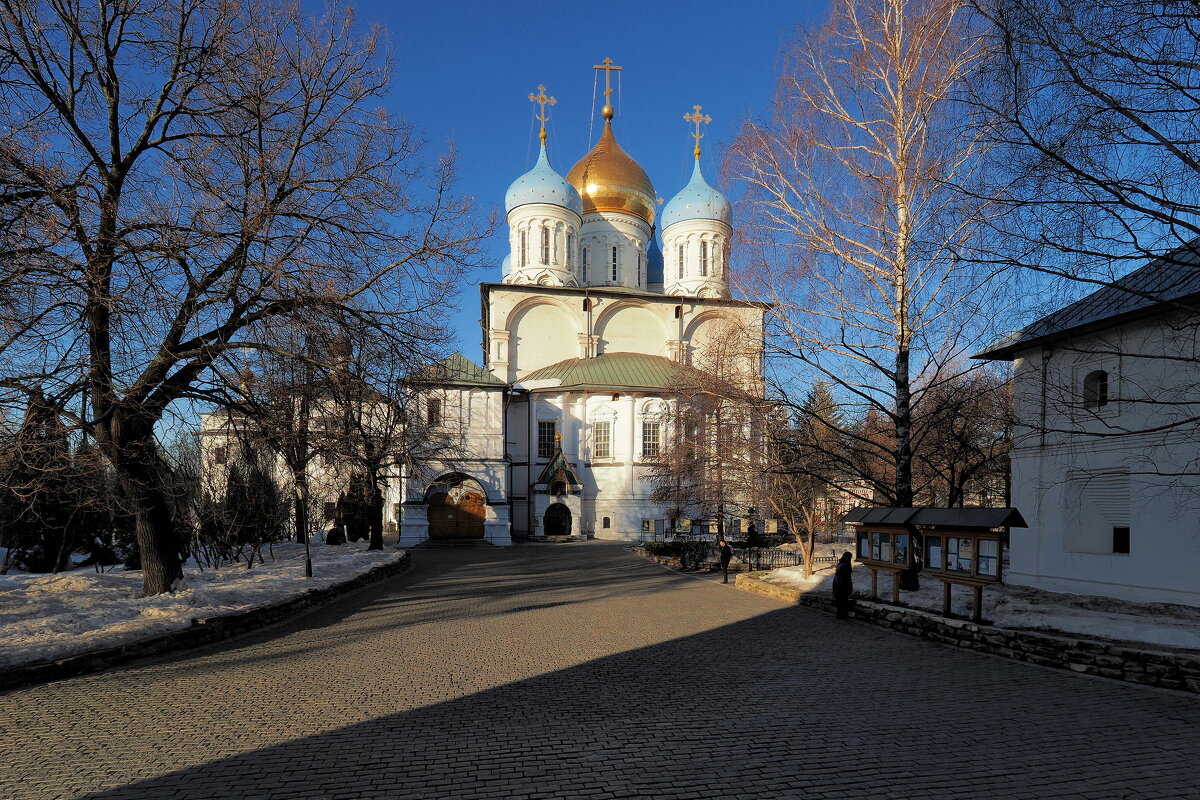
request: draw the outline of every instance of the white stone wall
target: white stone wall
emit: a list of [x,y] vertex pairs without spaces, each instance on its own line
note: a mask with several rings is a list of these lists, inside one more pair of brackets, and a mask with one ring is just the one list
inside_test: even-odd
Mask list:
[[510,240],[510,270],[504,278],[505,283],[526,284],[550,286],[577,286],[578,257],[580,237],[581,219],[575,212],[563,207],[544,203],[532,203],[518,206],[508,213]]
[[739,350],[744,362],[741,369],[748,374],[760,375],[763,311],[760,305],[728,300],[690,298],[606,290],[543,290],[538,287],[492,285],[485,290],[488,303],[487,365],[499,379],[515,384],[531,371],[572,358],[588,357],[615,352],[632,352],[659,356],[703,367],[703,351],[715,341],[730,342],[730,331],[738,332]]
[[[1015,364],[1017,429],[1013,460],[1013,505],[1020,510],[1031,528],[1012,530],[1008,582],[1048,589],[1142,601],[1174,602],[1200,606],[1200,435],[1193,424],[1179,426],[1171,424],[1200,414],[1200,366],[1195,326],[1180,325],[1180,319],[1161,318],[1078,337],[1068,344],[1021,353]],[[1109,401],[1101,407],[1084,401],[1085,376],[1100,368],[1108,373]],[[1130,527],[1130,553],[1113,553],[1113,527]]]

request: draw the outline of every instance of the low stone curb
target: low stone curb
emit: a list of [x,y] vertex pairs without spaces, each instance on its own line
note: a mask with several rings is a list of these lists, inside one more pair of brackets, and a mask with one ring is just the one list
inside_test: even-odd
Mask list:
[[376,567],[352,579],[321,589],[313,589],[283,602],[242,612],[206,618],[193,619],[191,627],[156,635],[113,647],[89,651],[55,660],[34,662],[0,669],[0,692],[99,671],[138,659],[195,648],[230,638],[274,624],[313,606],[319,605],[361,587],[399,574],[407,570],[411,563],[410,554],[406,554],[392,563]]
[[[920,638],[1035,664],[1134,683],[1184,691],[1200,694],[1200,656],[1181,652],[1146,650],[1116,643],[1022,630],[1004,629],[941,616],[930,612],[856,599],[850,611],[852,618]],[[773,584],[748,574],[739,574],[734,582],[737,588],[791,603],[833,613],[835,606],[832,598]]]

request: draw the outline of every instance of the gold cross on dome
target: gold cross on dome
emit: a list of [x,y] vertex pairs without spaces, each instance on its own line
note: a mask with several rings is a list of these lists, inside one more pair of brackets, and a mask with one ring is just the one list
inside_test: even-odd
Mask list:
[[611,84],[610,80],[612,71],[620,71],[623,67],[613,65],[612,59],[606,57],[601,64],[594,65],[594,69],[605,71],[606,88],[604,92],[605,100],[605,105],[602,111],[602,116],[607,120],[611,120],[613,115],[613,109],[610,98],[611,92]]
[[546,86],[539,84],[537,95],[529,93],[529,100],[539,104],[539,113],[535,114],[535,118],[541,122],[540,139],[544,145],[546,138],[546,131],[545,124],[548,120],[548,116],[546,113],[546,105],[552,105],[556,104],[556,99],[552,96],[547,97],[545,93]]
[[695,132],[690,134],[695,141],[695,146],[694,155],[698,161],[701,152],[700,145],[700,140],[705,136],[701,132],[701,124],[707,124],[712,122],[710,115],[700,115],[701,105],[694,105],[694,113],[684,115],[684,120],[695,124]]

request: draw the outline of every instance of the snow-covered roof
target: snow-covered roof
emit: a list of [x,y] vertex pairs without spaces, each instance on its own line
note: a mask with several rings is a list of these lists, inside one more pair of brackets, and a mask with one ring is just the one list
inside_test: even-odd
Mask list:
[[1006,337],[972,358],[988,360],[1012,360],[1019,351],[1065,339],[1070,335],[1111,327],[1135,318],[1179,307],[1200,296],[1200,241],[1193,242],[1156,259],[1118,280]]

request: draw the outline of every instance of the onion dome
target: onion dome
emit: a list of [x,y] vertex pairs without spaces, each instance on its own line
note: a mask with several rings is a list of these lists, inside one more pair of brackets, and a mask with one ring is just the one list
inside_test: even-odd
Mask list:
[[612,132],[610,106],[605,106],[604,113],[606,120],[603,133],[597,145],[569,170],[567,179],[578,191],[582,197],[584,214],[592,212],[617,212],[633,215],[652,225],[656,212],[656,196],[652,183],[643,168],[620,147]]
[[506,193],[505,200],[506,213],[519,206],[534,203],[550,204],[570,209],[578,214],[582,214],[584,205],[579,193],[574,186],[553,170],[548,160],[545,144],[543,140],[538,161],[534,167],[511,184]]
[[731,206],[726,197],[707,183],[703,176],[698,154],[693,173],[688,185],[668,202],[663,211],[660,225],[664,230],[677,222],[692,220],[718,220],[730,226],[732,219]]

